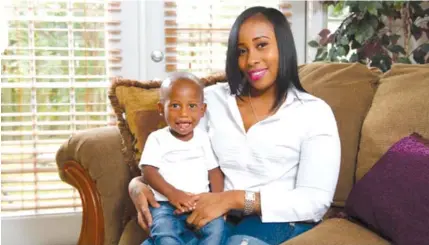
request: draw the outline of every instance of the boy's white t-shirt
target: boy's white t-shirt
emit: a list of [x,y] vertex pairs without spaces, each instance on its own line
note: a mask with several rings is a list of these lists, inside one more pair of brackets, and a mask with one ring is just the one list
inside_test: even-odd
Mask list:
[[[183,141],[178,139],[171,134],[168,126],[151,133],[147,139],[139,164],[140,169],[145,165],[157,167],[160,174],[167,182],[176,188],[183,191],[193,193],[209,192],[209,184],[208,171],[219,166],[211,147],[210,140],[206,132],[198,128],[194,128],[194,134],[192,139],[188,141]],[[156,201],[169,201],[166,197],[153,189]]]

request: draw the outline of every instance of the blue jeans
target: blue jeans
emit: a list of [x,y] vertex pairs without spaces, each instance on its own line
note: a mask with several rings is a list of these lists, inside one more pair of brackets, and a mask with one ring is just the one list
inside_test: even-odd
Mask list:
[[[224,230],[227,237],[225,245],[275,245],[280,244],[309,230],[315,226],[315,224],[300,223],[262,223],[262,222],[259,216],[247,216],[236,224],[227,223],[227,229]],[[186,245],[194,245],[198,244],[198,240],[190,234],[183,236]],[[154,243],[148,239],[141,245],[154,245]]]
[[315,226],[314,224],[306,223],[290,223],[286,222],[282,223],[262,223],[262,222],[259,216],[246,216],[236,225],[231,225],[232,229],[231,228],[230,234],[227,240],[226,245],[277,245],[282,243],[307,231]]
[[160,202],[160,208],[150,208],[153,219],[153,224],[151,227],[151,236],[142,244],[165,245],[185,245],[189,241],[194,239],[196,243],[194,244],[203,245],[223,245],[225,241],[226,235],[225,229],[226,223],[222,217],[213,220],[197,231],[194,231],[187,226],[186,219],[189,214],[177,215],[173,214],[175,208],[167,202]]

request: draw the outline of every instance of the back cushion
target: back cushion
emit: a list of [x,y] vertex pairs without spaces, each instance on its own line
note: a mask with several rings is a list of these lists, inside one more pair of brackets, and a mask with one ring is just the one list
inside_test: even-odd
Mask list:
[[357,63],[351,64],[327,63],[311,63],[300,67],[299,73],[303,87],[310,93],[322,99],[330,105],[333,111],[337,121],[341,143],[341,166],[339,179],[334,199],[334,205],[343,207],[349,193],[353,186],[357,155],[361,126],[369,108],[375,91],[375,85],[378,81],[381,73],[376,70],[372,71],[365,66]]
[[420,134],[425,138],[429,138],[429,65],[420,65],[394,64],[391,69],[381,77],[379,86],[373,100],[371,108],[363,124],[362,131],[356,176],[359,181],[368,171],[393,144],[402,138],[416,132]]

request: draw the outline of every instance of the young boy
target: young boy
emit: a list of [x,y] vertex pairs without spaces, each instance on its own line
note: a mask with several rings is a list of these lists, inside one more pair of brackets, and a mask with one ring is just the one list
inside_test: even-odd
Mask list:
[[[188,73],[175,73],[163,81],[160,90],[160,101],[158,105],[160,115],[164,116],[168,126],[151,133],[146,142],[139,165],[146,181],[153,191],[156,199],[160,204],[160,208],[150,208],[153,219],[153,224],[151,228],[151,238],[155,245],[185,244],[184,241],[190,238],[183,238],[192,231],[186,225],[187,214],[177,215],[173,213],[176,209],[188,212],[193,210],[195,205],[193,195],[210,191],[209,184],[212,192],[222,192],[224,187],[223,175],[213,154],[207,133],[196,127],[206,110],[206,105],[203,101],[203,85],[197,77]],[[219,217],[192,234],[199,240],[199,245],[218,245],[224,243],[224,217]]]

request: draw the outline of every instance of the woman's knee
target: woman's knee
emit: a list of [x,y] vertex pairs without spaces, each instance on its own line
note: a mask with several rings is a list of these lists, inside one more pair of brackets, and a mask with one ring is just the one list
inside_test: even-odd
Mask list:
[[233,235],[227,239],[226,244],[227,245],[271,245],[269,244],[256,238],[246,235]]
[[153,238],[154,242],[154,245],[185,245],[185,243],[176,235],[167,235],[165,236],[155,237]]

